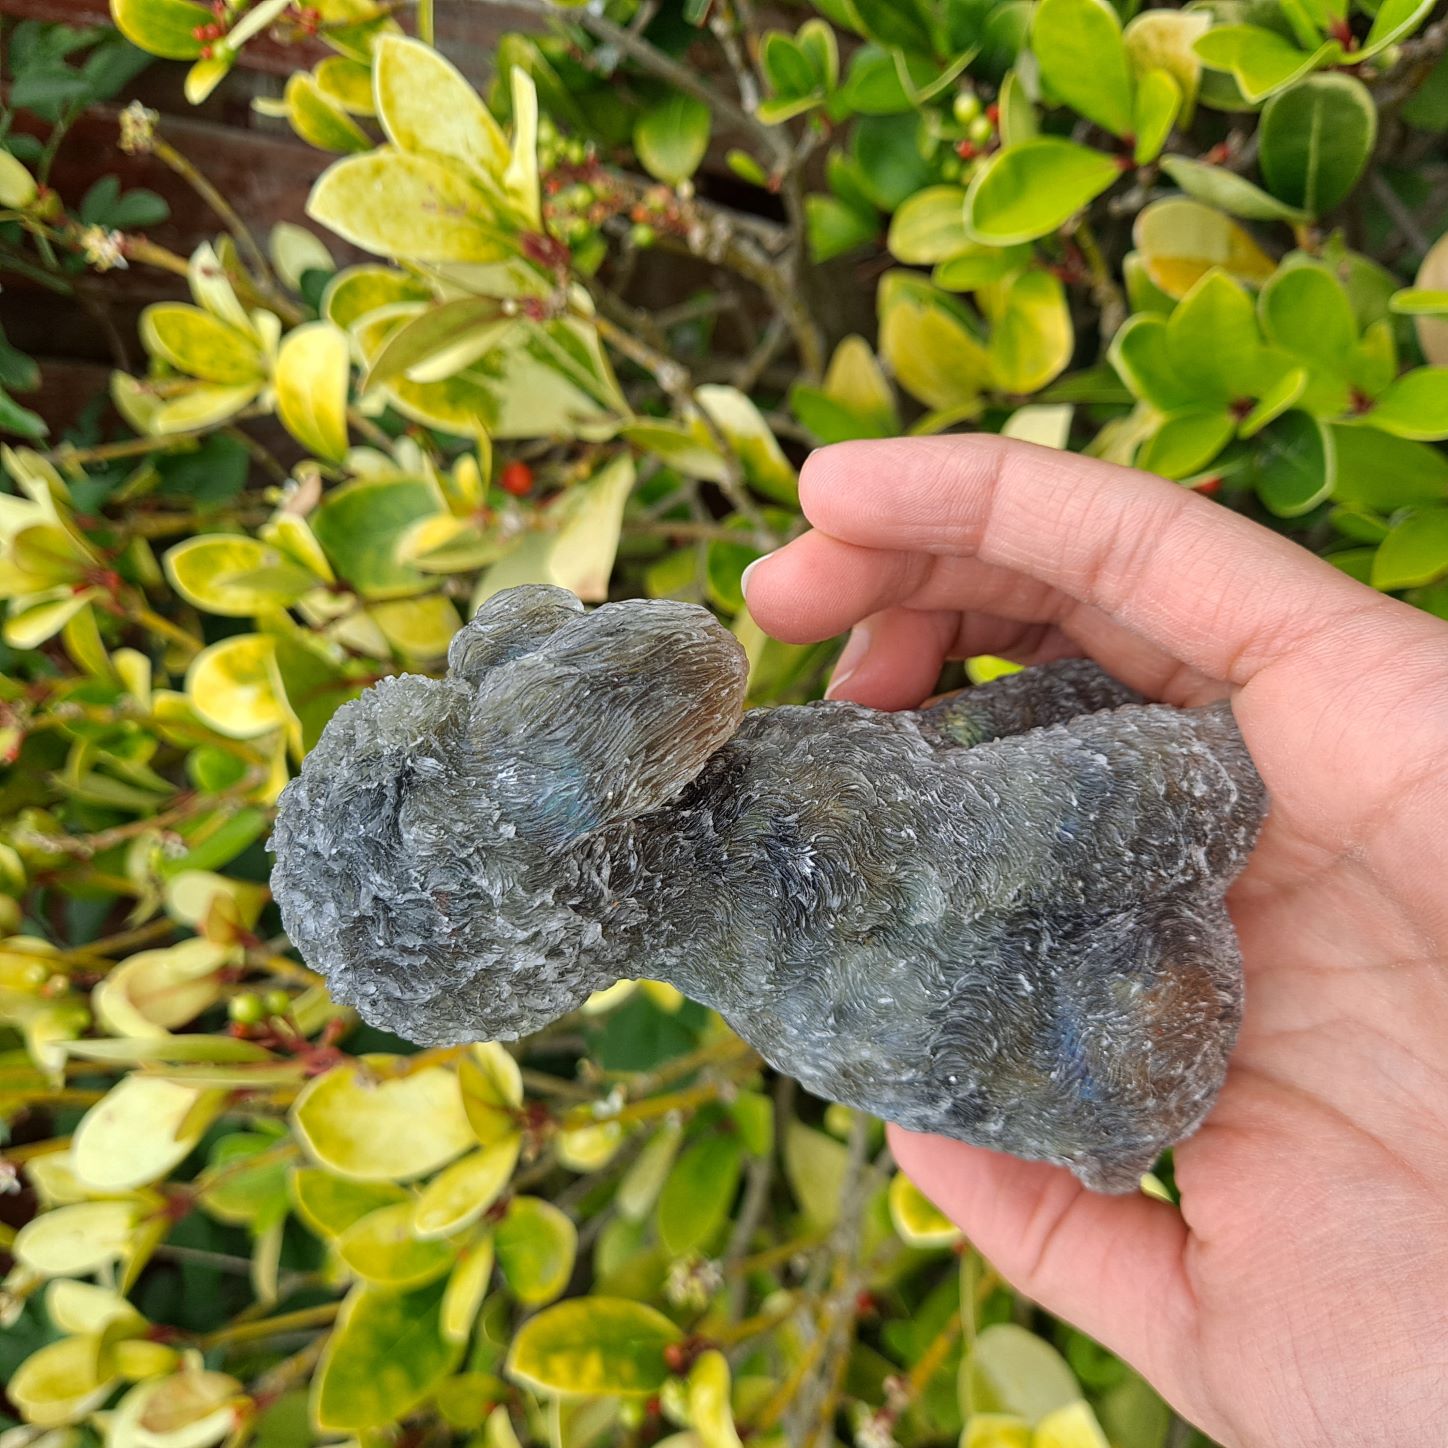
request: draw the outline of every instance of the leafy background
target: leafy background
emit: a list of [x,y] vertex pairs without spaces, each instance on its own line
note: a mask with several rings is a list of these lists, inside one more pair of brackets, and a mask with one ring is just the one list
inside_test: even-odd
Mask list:
[[[812,445],[849,438],[981,429],[1142,465],[1270,524],[1372,585],[1448,618],[1448,201],[1448,20],[1418,0],[1234,0],[1150,9],[1098,0],[824,0],[766,11],[744,1],[513,3],[484,75],[452,64],[431,2],[114,0],[114,28],[7,23],[0,133],[0,265],[8,284],[77,297],[108,273],[148,296],[107,400],[53,435],[25,352],[0,343],[4,660],[0,691],[0,1187],[7,1193],[0,1371],[18,1445],[601,1444],[1180,1448],[1201,1442],[1123,1362],[1018,1297],[891,1165],[879,1122],[804,1097],[705,1011],[655,983],[623,983],[532,1041],[417,1052],[335,1008],[277,930],[263,845],[276,796],[337,705],[395,669],[435,670],[467,611],[509,583],[552,579],[590,600],[642,594],[707,602],[749,651],[755,705],[817,696],[835,650],[768,641],[742,610],[741,569],[799,529],[795,469]],[[128,95],[153,56],[201,106],[263,51],[287,73],[255,106],[319,153],[309,203],[258,237],[236,195],[139,102],[120,111],[106,173],[73,196],[53,184],[67,137]],[[131,183],[142,163],[208,209],[211,235],[186,255],[162,245],[171,193]],[[1173,1199],[1169,1158],[1142,1188]]]

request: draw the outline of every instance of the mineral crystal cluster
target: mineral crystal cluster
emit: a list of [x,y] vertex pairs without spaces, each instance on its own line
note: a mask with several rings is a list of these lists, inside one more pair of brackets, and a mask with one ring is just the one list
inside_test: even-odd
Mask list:
[[1226,703],[1186,710],[1147,703],[1083,660],[1030,669],[915,711],[885,713],[838,701],[745,712],[746,659],[734,637],[703,608],[663,600],[611,603],[590,612],[559,588],[526,585],[493,596],[453,641],[446,678],[391,677],[340,709],[280,801],[272,886],[292,939],[332,992],[371,1023],[423,1044],[514,1038],[545,1026],[622,977],[660,978],[716,1010],[773,1065],[819,1094],[906,1125],[1067,1167],[1098,1191],[1131,1191],[1161,1151],[1197,1128],[1219,1091],[1243,1006],[1240,955],[1222,897],[1255,843],[1266,796]]

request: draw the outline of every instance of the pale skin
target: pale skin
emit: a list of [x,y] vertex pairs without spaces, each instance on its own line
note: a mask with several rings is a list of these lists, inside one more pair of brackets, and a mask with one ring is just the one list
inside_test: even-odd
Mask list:
[[880,708],[912,707],[933,690],[944,660],[994,652],[1027,663],[1084,654],[1150,697],[1185,706],[1227,696],[1271,796],[1271,813],[1256,852],[1228,898],[1246,959],[1246,1017],[1222,1095],[1204,1126],[1174,1154],[1181,1209],[1148,1197],[1090,1194],[1067,1172],[950,1141],[891,1129],[897,1160],[1016,1288],[1126,1358],[1188,1419],[1229,1448],[1362,1448],[1448,1440],[1448,624],[1374,592],[1272,532],[1178,486],[1134,470],[991,436],[848,443],[815,452],[802,472],[801,500],[812,530],[753,568],[747,602],[759,625],[785,641],[812,642],[854,629],[830,693]]

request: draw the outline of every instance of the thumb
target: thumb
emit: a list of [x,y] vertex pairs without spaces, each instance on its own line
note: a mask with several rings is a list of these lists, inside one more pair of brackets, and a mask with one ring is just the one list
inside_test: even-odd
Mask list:
[[1019,1160],[994,1151],[891,1126],[890,1145],[898,1163],[926,1195],[961,1228],[974,1246],[1015,1288],[1126,1359],[1169,1399],[1180,1402],[1196,1303],[1183,1264],[1188,1231],[1175,1206],[1146,1196],[1111,1197],[1086,1190],[1066,1169]]

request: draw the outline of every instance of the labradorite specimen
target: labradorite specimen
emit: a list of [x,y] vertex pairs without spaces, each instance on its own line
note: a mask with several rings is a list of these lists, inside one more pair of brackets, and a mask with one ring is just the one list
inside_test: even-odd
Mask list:
[[333,993],[372,1023],[421,1044],[515,1037],[541,1028],[621,977],[656,977],[714,1008],[772,1064],[820,1094],[911,1127],[1066,1166],[1091,1188],[1129,1191],[1161,1151],[1198,1127],[1220,1088],[1242,1008],[1242,965],[1222,895],[1250,852],[1264,814],[1265,793],[1226,703],[1188,711],[1147,703],[1085,661],[1060,662],[964,691],[921,711],[885,713],[838,701],[743,712],[747,664],[738,643],[705,609],[672,602],[625,601],[586,612],[568,591],[532,585],[497,594],[453,640],[446,678],[388,678],[339,710],[280,801],[272,885],[290,936]]

